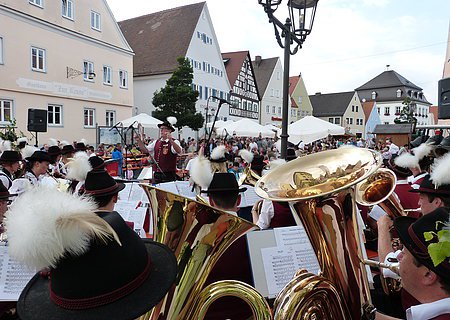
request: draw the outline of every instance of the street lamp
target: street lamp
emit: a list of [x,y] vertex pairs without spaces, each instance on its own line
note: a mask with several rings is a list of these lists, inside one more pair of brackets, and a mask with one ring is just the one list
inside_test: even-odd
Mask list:
[[[282,125],[281,142],[281,158],[285,159],[287,153],[288,135],[287,131],[288,123],[289,89],[289,79],[290,55],[294,55],[302,45],[306,38],[311,32],[315,16],[318,0],[288,0],[287,7],[288,5],[289,16],[284,24],[273,15],[283,0],[258,0],[258,3],[264,7],[264,10],[269,18],[269,22],[274,24],[274,30],[277,41],[281,48],[284,48],[283,93]],[[291,52],[291,44],[295,45]],[[281,39],[284,38],[284,44]]]

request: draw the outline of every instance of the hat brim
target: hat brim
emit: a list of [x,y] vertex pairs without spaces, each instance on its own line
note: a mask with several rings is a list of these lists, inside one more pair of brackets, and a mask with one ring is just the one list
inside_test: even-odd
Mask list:
[[117,184],[117,188],[115,188],[112,190],[108,192],[104,193],[98,193],[92,194],[94,193],[89,193],[89,191],[86,191],[86,194],[92,196],[104,196],[113,195],[120,192],[121,191],[125,188],[125,184],[118,182]]
[[234,192],[239,193],[244,192],[248,189],[245,187],[243,187],[238,189],[224,188],[219,188],[211,190],[202,190],[201,193],[205,193],[209,194],[213,193],[230,192]]
[[172,131],[173,133],[175,130],[175,128],[165,123],[160,124],[156,125],[159,127],[157,128],[165,127]]
[[43,277],[38,273],[30,280],[20,295],[17,305],[17,309],[21,319],[50,320],[62,319],[69,320],[76,320],[81,319],[88,320],[111,319],[135,319],[142,315],[159,303],[171,287],[175,280],[177,272],[177,261],[172,251],[162,244],[147,239],[143,239],[148,253],[152,261],[152,271],[144,283],[134,291],[128,295],[112,303],[94,308],[82,310],[69,310],[58,306],[50,299],[49,280]]
[[441,196],[450,197],[450,192],[443,192],[442,190],[438,189],[424,189],[419,187],[418,189],[414,189],[408,190],[408,192],[415,193],[419,193],[430,194],[438,196]]

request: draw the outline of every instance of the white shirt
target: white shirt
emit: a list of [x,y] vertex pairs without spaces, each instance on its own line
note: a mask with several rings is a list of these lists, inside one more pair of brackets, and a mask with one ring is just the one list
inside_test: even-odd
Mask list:
[[[155,145],[157,140],[152,141],[147,147],[147,149],[149,152],[149,153],[153,154],[154,152]],[[181,148],[180,142],[178,140],[174,139],[173,140],[174,144],[175,143]],[[177,154],[177,153],[173,147],[173,144],[171,147],[171,151],[173,154]],[[161,141],[166,142],[169,140],[167,139],[161,139]]]
[[409,176],[407,179],[408,183],[410,183],[412,188],[415,189],[419,189],[420,185],[420,184],[417,183],[417,181],[425,177],[428,174],[427,171],[416,176]]
[[446,298],[433,302],[429,303],[425,303],[413,306],[406,310],[406,314],[407,320],[426,320],[431,319],[443,314],[450,313],[450,298]]
[[261,211],[258,220],[256,224],[260,229],[265,230],[263,229],[268,229],[270,226],[271,221],[274,216],[274,209],[272,201],[268,200],[263,200],[261,207]]
[[389,146],[389,152],[391,155],[396,154],[398,154],[399,150],[399,147],[393,143],[392,142]]

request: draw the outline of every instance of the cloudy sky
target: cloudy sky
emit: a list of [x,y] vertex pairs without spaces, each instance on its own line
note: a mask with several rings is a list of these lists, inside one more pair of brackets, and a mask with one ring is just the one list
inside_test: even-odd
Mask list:
[[[306,40],[301,50],[291,58],[290,75],[302,74],[309,94],[351,91],[386,70],[386,65],[423,89],[428,100],[437,105],[437,81],[441,79],[447,46],[450,17],[450,1],[443,0],[320,0],[312,32]],[[273,30],[262,7],[257,0],[206,0],[218,41],[222,52],[249,50],[252,57],[259,54],[264,58],[279,56],[283,58],[283,51],[277,44]],[[167,0],[163,1],[147,0],[106,0],[118,21],[175,7],[200,2],[189,0]],[[287,17],[284,0],[276,15],[283,22]]]

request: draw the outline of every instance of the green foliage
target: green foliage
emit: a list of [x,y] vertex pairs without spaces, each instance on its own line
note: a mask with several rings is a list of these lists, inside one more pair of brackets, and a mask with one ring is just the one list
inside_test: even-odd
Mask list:
[[5,131],[0,131],[0,139],[5,140],[11,141],[13,144],[19,138],[25,136],[21,130],[19,133],[16,133],[16,118],[12,120],[3,128],[1,128]]
[[177,119],[176,127],[180,129],[185,126],[189,127],[194,130],[200,129],[203,125],[204,119],[202,115],[196,112],[195,104],[199,93],[192,89],[193,70],[188,59],[180,56],[177,60],[179,65],[170,78],[166,81],[166,86],[159,91],[155,92],[152,102],[156,109],[153,113],[154,117],[163,121],[169,116],[175,116]]
[[406,97],[402,103],[404,106],[401,111],[399,116],[395,119],[394,118],[394,123],[398,124],[407,123],[416,123],[418,119],[414,116],[415,108],[415,103],[412,102],[410,97]]
[[426,241],[430,241],[437,238],[438,242],[435,242],[428,245],[428,252],[435,266],[439,265],[442,262],[446,259],[450,258],[450,224],[448,223],[438,222],[444,225],[444,229],[441,230],[436,233],[431,231],[429,232],[424,232],[424,237]]

